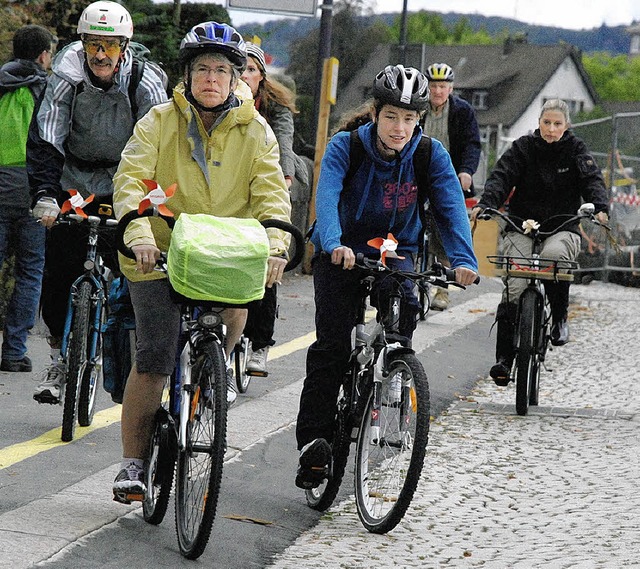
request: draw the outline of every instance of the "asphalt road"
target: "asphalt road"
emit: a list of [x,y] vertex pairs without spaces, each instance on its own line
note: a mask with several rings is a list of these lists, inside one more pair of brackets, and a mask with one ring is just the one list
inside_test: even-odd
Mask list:
[[[2,434],[0,453],[0,566],[15,569],[37,565],[69,569],[90,567],[121,568],[203,566],[228,569],[262,567],[318,521],[321,515],[306,506],[304,494],[293,485],[297,460],[294,435],[294,425],[307,345],[313,340],[313,305],[311,277],[297,274],[287,276],[280,292],[280,317],[276,329],[277,346],[271,350],[268,379],[254,378],[247,393],[239,397],[230,414],[229,448],[218,511],[209,546],[198,562],[186,561],[179,554],[171,508],[161,526],[150,526],[142,520],[140,509],[116,504],[111,499],[111,484],[120,460],[119,409],[104,391],[99,392],[98,411],[92,427],[78,428],[76,440],[67,444],[59,442],[61,406],[37,405],[31,394],[48,359],[48,348],[43,337],[35,334],[29,341],[35,372],[31,374],[0,373],[0,426]],[[451,291],[452,306],[447,312],[430,314],[426,322],[420,323],[413,342],[429,376],[432,400],[432,415],[438,415],[453,399],[463,397],[492,364],[494,339],[488,335],[501,286],[495,280],[488,279],[466,291]],[[351,480],[346,476],[342,494],[351,493]]]

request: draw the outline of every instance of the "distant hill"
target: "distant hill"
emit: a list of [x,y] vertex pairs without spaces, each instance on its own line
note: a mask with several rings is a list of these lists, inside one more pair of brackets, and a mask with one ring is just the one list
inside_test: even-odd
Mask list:
[[[473,30],[485,29],[492,36],[507,30],[512,34],[525,32],[531,44],[546,45],[555,44],[561,41],[574,45],[584,52],[606,51],[616,55],[629,53],[630,37],[626,32],[626,26],[609,27],[605,26],[588,30],[571,30],[554,27],[531,25],[515,20],[506,18],[452,13],[439,13],[445,24],[451,28],[459,18],[466,18]],[[307,35],[319,26],[320,18],[299,18],[294,20],[290,19],[275,20],[260,24],[249,24],[237,27],[245,37],[255,34],[262,38],[264,49],[274,57],[274,64],[286,68],[289,62],[289,46],[296,39]],[[400,14],[389,14],[362,17],[365,22],[373,21],[379,18],[390,26]]]

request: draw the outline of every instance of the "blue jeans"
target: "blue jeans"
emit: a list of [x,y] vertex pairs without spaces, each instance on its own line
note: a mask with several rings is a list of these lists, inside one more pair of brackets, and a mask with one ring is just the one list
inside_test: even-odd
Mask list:
[[15,256],[15,288],[8,303],[3,334],[2,359],[15,361],[23,359],[27,352],[27,335],[34,324],[40,298],[45,252],[45,228],[25,210],[19,211],[1,211],[0,216],[0,265],[5,261],[11,242]]

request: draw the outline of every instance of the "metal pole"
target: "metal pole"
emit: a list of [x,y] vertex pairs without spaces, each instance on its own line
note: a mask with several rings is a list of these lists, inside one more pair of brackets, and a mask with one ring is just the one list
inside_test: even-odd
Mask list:
[[314,125],[313,140],[317,135],[318,123],[320,112],[321,96],[324,65],[325,60],[331,56],[332,15],[333,5],[333,0],[323,0],[323,4],[320,7],[322,11],[321,16],[319,39],[318,56],[316,68],[316,80],[314,96],[314,114],[313,127]]
[[401,17],[400,28],[400,43],[399,48],[400,62],[402,65],[406,65],[406,55],[407,33],[407,6],[408,0],[403,0],[403,9]]

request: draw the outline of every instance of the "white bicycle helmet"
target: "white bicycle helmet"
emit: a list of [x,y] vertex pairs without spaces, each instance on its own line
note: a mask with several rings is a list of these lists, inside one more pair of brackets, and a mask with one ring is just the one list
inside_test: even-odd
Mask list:
[[454,82],[454,72],[452,68],[448,65],[444,63],[434,63],[427,68],[426,72],[426,76],[429,81],[439,81]]
[[394,66],[388,66],[375,77],[373,87],[373,97],[383,103],[411,110],[420,111],[426,109],[429,99],[429,92],[427,79],[419,70],[398,64]]
[[131,16],[125,7],[115,2],[106,0],[100,0],[91,4],[85,8],[80,17],[77,28],[78,35],[91,34],[106,36],[117,36],[131,39],[133,34],[133,26]]

